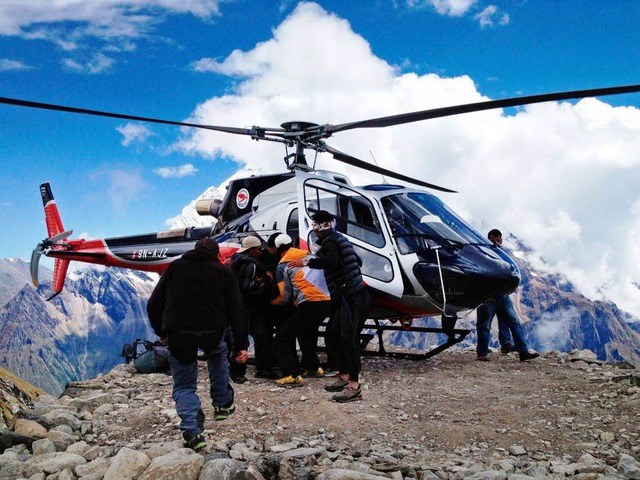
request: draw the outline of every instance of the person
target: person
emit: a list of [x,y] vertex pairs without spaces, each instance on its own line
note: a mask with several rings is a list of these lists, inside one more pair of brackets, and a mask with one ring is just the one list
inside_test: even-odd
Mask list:
[[[477,334],[477,359],[480,361],[489,361],[489,344],[491,333],[491,324],[494,316],[498,317],[508,329],[513,338],[515,351],[519,352],[519,357],[520,361],[526,361],[539,357],[538,353],[530,352],[526,343],[524,330],[515,310],[514,306],[508,295],[497,300],[487,302],[477,308],[477,322],[476,326]],[[493,243],[496,248],[502,248],[502,233],[497,229],[492,229],[488,234],[488,239]],[[505,353],[505,347],[503,343],[502,352]]]
[[318,238],[316,242],[320,247],[316,254],[316,258],[294,260],[288,264],[292,267],[307,266],[312,269],[323,269],[331,299],[331,326],[330,334],[338,355],[338,374],[334,383],[325,386],[326,391],[339,392],[332,396],[332,400],[343,403],[362,399],[362,389],[358,379],[361,370],[360,347],[360,334],[370,302],[368,290],[363,280],[360,268],[362,263],[349,240],[334,229],[334,216],[325,210],[320,210],[312,216],[312,227]]
[[406,254],[414,252],[420,247],[419,237],[415,235],[416,232],[410,229],[403,213],[398,206],[387,204],[385,207],[385,212],[389,221],[392,233],[395,239],[401,254]]
[[[294,267],[289,263],[293,260],[309,260],[313,257],[306,251],[294,247],[290,235],[282,234],[275,239],[275,245],[281,258],[276,271],[276,280],[280,294],[277,298],[273,300],[274,305],[283,306],[294,304],[296,308],[287,315],[276,335],[274,349],[283,378],[276,380],[276,384],[283,387],[298,386],[303,385],[303,377],[323,377],[324,373],[317,354],[318,330],[320,324],[329,314],[329,291],[322,271],[316,273],[308,267]],[[296,339],[301,349],[301,361],[299,361],[296,349]]]
[[205,418],[197,392],[198,350],[203,350],[207,363],[211,396],[214,409],[214,420],[223,420],[235,411],[233,389],[229,383],[229,367],[227,361],[227,346],[223,337],[228,326],[232,329],[238,352],[236,361],[243,364],[247,360],[248,336],[246,318],[240,308],[240,293],[236,279],[230,270],[219,262],[219,246],[214,239],[207,237],[197,241],[194,249],[187,252],[168,266],[153,291],[147,306],[150,323],[154,331],[168,347],[173,385],[172,397],[175,402],[185,446],[197,451],[207,446],[203,432]]
[[278,379],[280,375],[276,368],[273,353],[273,326],[268,314],[271,306],[271,301],[276,295],[272,276],[260,259],[263,248],[261,240],[256,236],[247,236],[242,241],[241,248],[236,251],[231,258],[230,266],[237,278],[242,294],[243,301],[249,321],[249,330],[254,341],[255,355],[256,377],[261,378]]

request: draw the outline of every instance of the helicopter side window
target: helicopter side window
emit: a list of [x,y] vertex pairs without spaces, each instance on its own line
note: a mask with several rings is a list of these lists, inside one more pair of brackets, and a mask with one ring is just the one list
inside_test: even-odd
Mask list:
[[291,211],[291,212],[288,218],[286,226],[286,232],[294,241],[294,246],[298,247],[299,239],[299,228],[298,209],[296,208]]
[[305,182],[305,205],[307,212],[310,216],[319,210],[325,210],[333,214],[336,219],[336,230],[363,241],[375,247],[381,247],[385,245],[385,240],[380,228],[373,206],[369,200],[355,191],[344,186],[340,186],[312,179]]

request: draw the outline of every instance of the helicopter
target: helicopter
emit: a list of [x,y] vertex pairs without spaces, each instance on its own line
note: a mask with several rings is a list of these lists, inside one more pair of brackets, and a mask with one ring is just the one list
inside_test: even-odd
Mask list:
[[[334,125],[297,121],[286,122],[277,128],[255,126],[244,128],[189,123],[0,97],[0,103],[23,107],[204,129],[216,132],[246,136],[253,140],[276,142],[284,144],[286,172],[230,180],[223,200],[198,200],[196,207],[198,214],[214,217],[212,227],[190,227],[122,237],[99,239],[69,239],[73,230],[65,230],[49,182],[40,185],[48,236],[34,248],[31,260],[31,275],[34,286],[38,287],[38,266],[41,255],[54,258],[53,293],[49,300],[62,292],[69,263],[75,261],[139,270],[161,274],[171,262],[193,248],[198,239],[210,236],[218,241],[222,262],[228,259],[241,247],[242,239],[251,234],[265,240],[276,231],[288,234],[299,248],[316,251],[316,237],[311,227],[311,215],[325,209],[335,217],[335,228],[350,240],[362,261],[362,273],[372,295],[372,303],[365,329],[374,330],[379,342],[376,354],[415,358],[428,358],[462,341],[471,331],[455,327],[457,320],[485,302],[508,295],[518,287],[521,278],[518,266],[502,249],[494,245],[429,190],[456,193],[451,189],[406,176],[364,161],[331,147],[325,140],[343,131],[365,128],[382,128],[455,115],[545,102],[639,92],[640,84],[518,97],[431,109]],[[331,154],[337,161],[402,182],[397,184],[384,183],[356,186],[343,174],[313,168],[306,160],[305,150]],[[386,352],[382,333],[390,329],[445,334],[445,341],[425,352],[417,354]],[[441,316],[441,328],[412,325],[415,318]],[[363,347],[375,336],[366,332],[362,337]]]

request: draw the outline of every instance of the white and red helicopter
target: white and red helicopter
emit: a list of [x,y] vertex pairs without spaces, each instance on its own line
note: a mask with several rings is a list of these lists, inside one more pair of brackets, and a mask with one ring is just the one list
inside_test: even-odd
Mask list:
[[[73,231],[65,230],[49,184],[44,182],[40,187],[49,237],[38,244],[32,255],[31,272],[34,285],[38,287],[38,265],[41,255],[54,258],[53,297],[62,291],[69,263],[76,261],[161,273],[174,260],[192,248],[198,239],[209,236],[220,243],[222,260],[228,258],[239,248],[244,236],[257,235],[265,241],[273,232],[286,232],[301,248],[316,249],[310,218],[319,209],[327,210],[336,216],[336,229],[349,238],[363,262],[362,271],[374,299],[369,326],[377,331],[380,353],[386,354],[382,338],[384,330],[408,330],[446,334],[446,342],[416,357],[429,357],[463,340],[470,331],[455,328],[456,319],[487,301],[511,293],[519,285],[520,273],[515,262],[425,188],[447,192],[451,190],[381,168],[337,150],[326,143],[326,139],[339,132],[362,128],[380,128],[459,114],[552,101],[638,92],[640,84],[520,97],[439,108],[335,125],[291,121],[276,128],[240,128],[186,123],[0,97],[0,103],[18,106],[204,129],[282,143],[288,152],[285,161],[288,171],[280,174],[252,176],[231,181],[223,201],[199,201],[198,213],[218,219],[213,227],[194,227],[107,239],[69,239]],[[306,161],[305,150],[331,154],[335,160],[416,186],[381,184],[355,186],[342,174],[313,169]],[[413,318],[442,316],[441,328],[412,326]]]

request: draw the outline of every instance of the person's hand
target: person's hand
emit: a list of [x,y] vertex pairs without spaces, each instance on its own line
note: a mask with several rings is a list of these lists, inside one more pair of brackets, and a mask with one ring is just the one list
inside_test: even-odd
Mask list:
[[163,338],[159,338],[159,343],[162,345],[166,345],[167,343],[166,338],[162,337]]
[[243,364],[247,362],[249,356],[247,350],[240,350],[234,360],[235,360],[236,363]]

